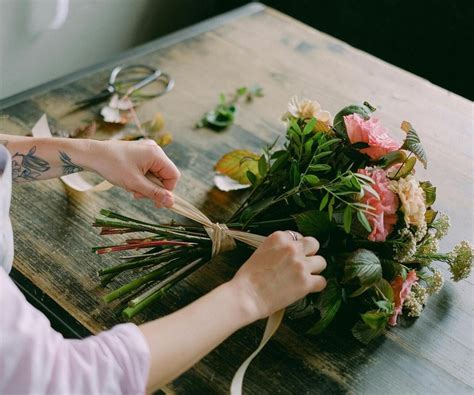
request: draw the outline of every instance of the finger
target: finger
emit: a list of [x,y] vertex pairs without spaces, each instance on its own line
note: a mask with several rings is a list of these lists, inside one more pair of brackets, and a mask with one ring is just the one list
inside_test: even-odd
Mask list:
[[324,271],[327,266],[327,263],[324,257],[317,255],[319,256],[312,256],[307,258],[307,266],[311,274],[319,274],[323,271]]
[[137,192],[133,192],[133,195],[135,199],[142,199],[147,197],[142,194]]
[[284,232],[290,240],[294,241],[298,241],[303,239],[303,238],[302,234],[298,233],[298,232],[290,230],[286,230],[288,231]]
[[315,276],[311,276],[311,283],[312,281],[311,288],[311,292],[321,292],[325,288],[327,283],[325,278],[323,276],[317,275],[313,275]]
[[138,177],[133,186],[134,191],[154,201],[157,207],[170,207],[174,204],[173,194],[167,190],[161,187],[149,180],[143,176]]
[[303,250],[306,256],[314,256],[319,249],[319,245],[320,247],[318,240],[313,237],[305,237],[300,241],[303,245]]
[[174,163],[169,159],[161,148],[157,145],[155,159],[151,167],[147,170],[152,173],[159,178],[162,182],[165,189],[172,191],[175,187],[180,177],[180,173],[178,169]]

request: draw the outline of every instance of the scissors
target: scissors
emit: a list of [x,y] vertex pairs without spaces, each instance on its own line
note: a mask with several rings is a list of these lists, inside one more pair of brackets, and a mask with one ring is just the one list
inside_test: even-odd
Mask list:
[[[114,68],[110,75],[107,87],[97,94],[85,99],[76,102],[75,106],[86,107],[101,102],[105,100],[114,94],[118,94],[128,97],[135,94],[136,97],[143,98],[152,98],[162,96],[174,88],[174,80],[168,74],[164,73],[159,69],[144,65],[131,65],[125,66],[121,65]],[[157,90],[152,90],[147,93],[138,93],[140,89],[150,84],[155,81],[161,82],[161,87]]]

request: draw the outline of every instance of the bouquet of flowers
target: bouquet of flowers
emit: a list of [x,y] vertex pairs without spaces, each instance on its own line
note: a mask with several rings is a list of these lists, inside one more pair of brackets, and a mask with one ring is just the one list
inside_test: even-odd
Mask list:
[[[277,142],[263,149],[262,155],[239,149],[225,155],[216,165],[216,184],[227,189],[249,188],[248,194],[240,207],[226,223],[227,228],[267,235],[278,229],[294,229],[306,236],[315,236],[321,243],[320,253],[329,262],[324,274],[328,281],[326,289],[320,294],[310,295],[292,307],[292,317],[314,316],[309,334],[321,333],[345,306],[360,317],[352,329],[353,336],[364,343],[369,342],[397,323],[397,317],[402,314],[415,318],[421,314],[429,296],[439,292],[444,282],[441,272],[432,265],[436,261],[447,263],[454,282],[467,278],[470,274],[474,252],[470,244],[463,240],[450,253],[439,253],[437,242],[447,234],[450,225],[448,216],[435,210],[436,188],[428,181],[416,179],[415,168],[418,162],[426,168],[427,157],[417,133],[411,124],[405,121],[400,125],[406,136],[402,144],[397,143],[373,115],[375,109],[368,103],[344,107],[333,119],[317,102],[292,98],[283,119],[286,125],[285,144],[279,148]],[[101,283],[105,286],[123,272],[133,270],[138,274],[134,280],[112,291],[104,297],[107,303],[119,299],[126,305],[123,315],[130,318],[165,294],[169,288],[207,262],[212,257],[212,240],[203,226],[194,224],[154,224],[137,220],[103,209],[95,224],[106,235],[147,231],[148,237],[129,239],[124,244],[93,248],[97,254],[141,249],[143,253],[121,257],[123,263],[100,270]],[[237,242],[235,248],[243,248],[244,244]]]

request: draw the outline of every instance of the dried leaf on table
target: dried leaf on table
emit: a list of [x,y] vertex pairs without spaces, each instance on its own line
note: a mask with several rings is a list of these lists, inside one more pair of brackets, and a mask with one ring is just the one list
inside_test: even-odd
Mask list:
[[248,170],[254,174],[258,174],[258,161],[261,156],[247,150],[235,150],[226,154],[216,163],[215,168],[216,172],[225,175],[238,182],[245,185],[250,184],[250,181],[247,176]]

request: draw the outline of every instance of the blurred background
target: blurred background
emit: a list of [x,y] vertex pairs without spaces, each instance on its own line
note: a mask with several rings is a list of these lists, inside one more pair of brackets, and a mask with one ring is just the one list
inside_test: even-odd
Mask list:
[[[122,51],[245,4],[250,1],[233,0],[9,0],[0,0],[0,100],[53,79],[108,59]],[[342,0],[269,0],[264,3],[371,54],[429,80],[434,83],[469,99],[474,100],[473,61],[473,40],[474,0],[362,0],[358,1]]]

